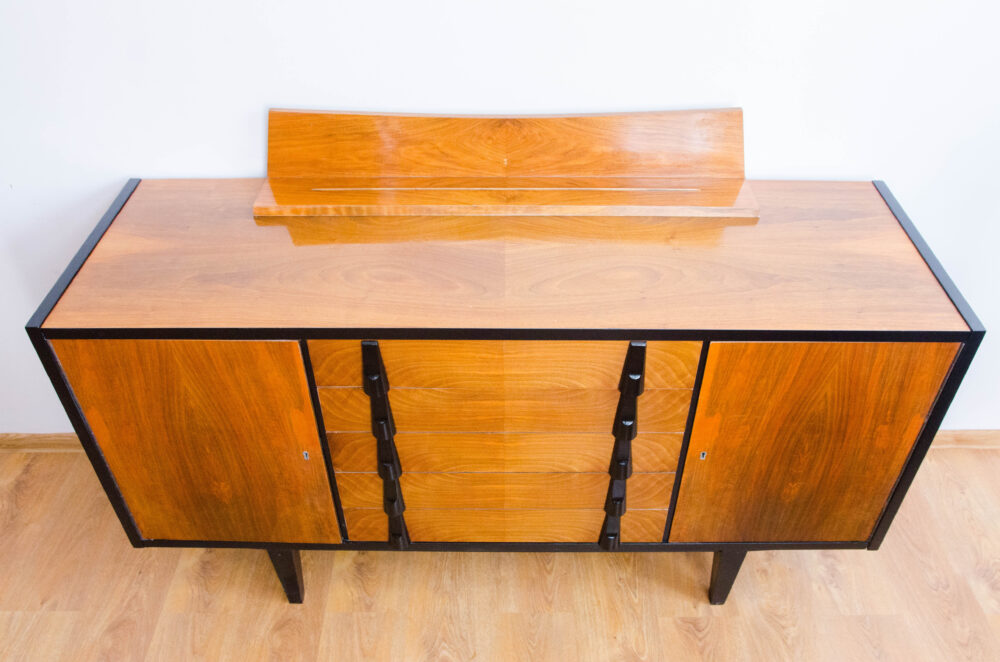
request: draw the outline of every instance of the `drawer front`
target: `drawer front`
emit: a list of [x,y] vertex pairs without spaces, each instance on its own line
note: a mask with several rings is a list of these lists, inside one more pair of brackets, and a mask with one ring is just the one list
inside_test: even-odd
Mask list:
[[[394,439],[404,472],[607,472],[613,445],[613,436],[607,431],[596,433],[398,433]],[[632,444],[634,471],[639,472],[675,472],[683,437],[682,433],[662,433],[640,432]],[[329,432],[327,436],[335,470],[346,472],[370,472],[376,470],[376,444],[370,432]]]
[[561,543],[592,543],[598,540],[604,517],[603,510],[502,510],[498,509],[480,510],[441,510],[407,510],[406,521],[411,540],[415,542],[538,542]]
[[377,508],[343,508],[347,532],[347,536],[350,541],[379,542],[386,542],[388,538],[388,519],[381,506]]
[[[532,389],[616,389],[627,348],[625,341],[501,341],[479,340],[380,340],[379,344],[391,387],[396,388],[458,388],[481,389],[515,385]],[[692,388],[702,343],[690,341],[658,341],[648,343],[646,385],[650,388]],[[360,340],[310,340],[309,346],[316,382],[319,386],[361,386]]]
[[[499,517],[495,511],[440,511],[415,511],[406,516],[411,535],[415,521],[423,541],[445,542],[445,536],[452,541],[529,542],[596,542],[603,519],[603,511],[535,511],[522,518],[521,531],[506,522],[510,517]],[[621,527],[622,541],[628,543],[662,543],[668,509],[629,510],[622,518]],[[388,537],[388,519],[380,508],[344,509],[349,540],[384,542]],[[554,519],[559,530],[546,530],[543,525]],[[485,513],[489,513],[482,518],[468,517],[468,513]],[[541,525],[533,520],[541,514]],[[520,511],[499,511],[516,514]],[[480,524],[481,531],[474,528]],[[559,513],[564,517],[555,518]],[[532,534],[538,537],[527,538]]]
[[[619,396],[618,390],[592,390],[570,389],[542,392],[506,394],[502,391],[463,389],[393,389],[388,394],[398,432],[610,432]],[[326,430],[332,432],[359,432],[371,430],[369,401],[362,389],[353,387],[318,388]],[[684,389],[648,389],[639,399],[639,428],[649,432],[683,432],[692,391]]]
[[627,543],[658,543],[663,541],[664,534],[668,512],[667,508],[661,509],[631,509],[626,511],[621,521],[621,541]]
[[[414,473],[404,472],[401,477],[401,485],[408,516],[413,509],[547,509],[603,509],[609,483],[608,473]],[[674,473],[636,473],[627,481],[627,504],[629,509],[652,509],[668,507],[674,480]],[[377,473],[339,473],[337,479],[343,508],[382,508],[382,482]]]

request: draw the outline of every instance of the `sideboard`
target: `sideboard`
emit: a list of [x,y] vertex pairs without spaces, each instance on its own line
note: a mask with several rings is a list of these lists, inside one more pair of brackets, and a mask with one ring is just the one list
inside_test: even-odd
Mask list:
[[303,601],[300,550],[501,550],[624,553],[639,551],[714,552],[708,599],[724,603],[747,551],[770,549],[879,549],[982,339],[983,327],[883,182],[744,181],[740,110],[558,117],[447,117],[271,111],[267,179],[130,180],[27,324],[28,334],[131,543],[137,547],[247,547],[267,550],[290,601]]

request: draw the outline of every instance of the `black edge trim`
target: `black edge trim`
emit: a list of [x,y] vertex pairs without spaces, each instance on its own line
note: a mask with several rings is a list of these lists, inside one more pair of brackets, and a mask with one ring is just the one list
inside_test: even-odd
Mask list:
[[517,340],[620,340],[629,341],[639,337],[649,341],[667,340],[722,341],[762,341],[785,342],[793,341],[836,342],[965,342],[969,337],[969,331],[863,330],[820,331],[816,330],[697,330],[553,329],[415,328],[161,328],[57,328],[47,327],[45,331],[48,338],[129,339],[233,339],[256,340],[345,339],[408,339]]
[[972,338],[961,347],[917,439],[877,522],[869,540],[868,549],[873,550],[879,549],[925,456],[929,450],[947,411],[951,404],[982,340],[984,332],[980,331],[972,333]]
[[67,288],[137,187],[141,180],[136,177],[128,181],[84,242],[43,300],[26,325],[26,329],[40,328]]
[[983,325],[968,303],[923,238],[884,181],[877,180],[872,183],[894,216],[913,244],[972,332],[985,332]]
[[970,329],[964,337],[946,341],[963,343],[923,426],[869,539],[868,549],[873,550],[879,549],[923,460],[931,445],[985,334],[985,328],[912,222],[884,181],[874,181],[873,185],[934,276]]
[[701,350],[695,379],[692,389],[692,393],[689,410],[675,474],[674,484],[672,488],[671,498],[663,535],[662,542],[667,543],[670,533],[676,509],[687,454],[692,431],[708,354],[710,342],[704,341]]
[[[158,540],[146,540],[146,545],[152,547],[243,548],[268,549],[291,548],[309,550],[388,551],[417,552],[435,551],[534,552],[594,552],[607,553],[596,543],[479,543],[411,542],[405,550],[396,550],[386,542],[350,542],[342,544],[300,543],[280,543],[186,540]],[[831,541],[825,542],[716,543],[621,543],[621,551],[634,552],[686,552],[717,551],[729,549],[741,549],[749,551],[774,550],[849,549],[864,550],[868,544],[864,541]]]
[[146,544],[126,504],[115,479],[69,385],[68,381],[54,352],[41,330],[36,327],[30,327],[28,334],[35,349],[68,417],[127,536],[133,547],[142,547]]
[[319,440],[322,451],[336,514],[341,537],[343,541],[348,541],[346,522],[340,498],[330,451],[317,388],[311,362],[307,340],[300,339],[299,344],[319,436]]

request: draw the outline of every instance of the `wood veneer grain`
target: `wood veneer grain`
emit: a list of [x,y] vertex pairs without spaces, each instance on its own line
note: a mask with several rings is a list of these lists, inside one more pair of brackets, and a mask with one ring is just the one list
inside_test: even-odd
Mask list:
[[673,542],[863,541],[869,537],[958,350],[958,343],[726,343],[711,344],[670,537]]
[[[418,509],[603,509],[609,482],[608,473],[412,473],[404,470],[400,480],[407,511]],[[628,481],[628,508],[645,509],[668,508],[674,479],[674,473],[635,473]],[[377,473],[338,473],[338,488],[343,506],[348,509],[382,508],[382,482]]]
[[422,510],[406,510],[406,521],[411,539],[415,542],[594,542],[598,539],[604,516],[604,510],[551,510],[467,509],[463,510],[426,509]]
[[[397,433],[395,441],[404,471],[421,472],[606,472],[608,468],[614,441],[610,431],[597,433]],[[641,431],[632,444],[634,470],[638,472],[670,472],[676,469],[683,433],[656,433]],[[374,472],[377,466],[375,442],[370,432],[328,432],[327,436],[335,470],[350,472]]]
[[340,537],[299,345],[292,341],[251,341],[58,339],[50,342],[142,536],[150,539],[262,541],[337,543]]
[[[331,241],[320,234],[319,244],[295,245],[284,228],[256,224],[250,211],[261,179],[240,180],[143,180],[47,318],[44,328],[303,327],[338,328],[611,329],[968,330],[966,325],[870,182],[752,182],[762,213],[754,226],[722,227],[717,223],[635,224],[637,240],[626,224],[589,224],[574,235],[572,225],[559,221],[560,231],[543,240],[507,235],[483,239],[464,221],[442,219],[396,224],[390,236],[375,234],[373,241]],[[341,231],[327,222],[316,226],[335,240]],[[551,226],[553,218],[531,223]]]
[[668,512],[667,508],[657,509],[637,509],[633,507],[630,499],[629,508],[621,518],[621,540],[626,543],[635,542],[661,542],[663,538]]
[[344,508],[344,513],[348,539],[352,541],[373,541],[384,542],[388,540],[388,519],[380,503],[377,508]]
[[[389,397],[397,429],[401,432],[610,432],[620,394],[617,390],[573,389],[542,391],[467,389],[393,389]],[[369,401],[362,389],[353,387],[318,388],[325,426],[329,432],[360,432],[371,428]],[[684,430],[692,391],[685,389],[648,389],[639,399],[639,417],[641,429],[652,432],[679,432]]]
[[453,117],[270,110],[268,130],[268,177],[457,177],[540,176],[699,177],[744,177],[742,115],[741,109],[722,109],[550,117]]
[[[504,341],[482,340],[408,340],[390,339],[378,341],[391,386],[395,388],[451,388],[494,389],[500,386],[522,386],[528,389],[569,388],[617,389],[628,343],[624,341]],[[702,343],[693,341],[658,341],[648,343],[646,363],[646,385],[650,388],[692,388]],[[309,350],[318,386],[361,386],[360,340],[309,340]]]

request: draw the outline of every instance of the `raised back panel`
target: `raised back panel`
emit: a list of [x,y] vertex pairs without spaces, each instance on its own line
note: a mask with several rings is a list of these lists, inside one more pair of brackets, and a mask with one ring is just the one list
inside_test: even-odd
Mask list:
[[269,114],[268,177],[479,177],[578,176],[744,178],[742,115],[741,109],[721,109],[596,115],[529,117],[455,117],[273,110]]

